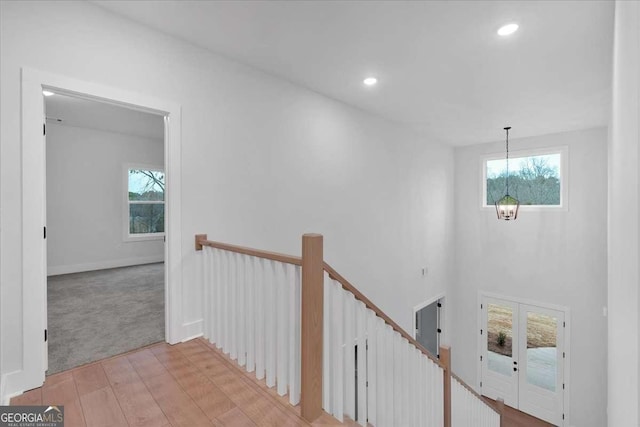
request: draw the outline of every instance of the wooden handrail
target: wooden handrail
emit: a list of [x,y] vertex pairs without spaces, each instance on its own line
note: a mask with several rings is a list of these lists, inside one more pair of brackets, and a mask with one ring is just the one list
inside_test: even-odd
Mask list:
[[195,247],[196,251],[202,250],[202,247],[205,246],[233,252],[247,255],[286,263],[301,266],[302,264],[302,258],[295,256],[273,252],[261,250],[229,244],[207,240],[207,234],[198,234],[195,238]]
[[[313,334],[314,340],[306,339],[308,347],[313,340],[316,347],[313,351],[303,351],[302,359],[308,359],[306,364],[313,369],[302,367],[303,372],[308,371],[313,374],[303,375],[304,379],[312,377],[312,381],[302,381],[302,395],[301,408],[304,418],[312,422],[319,414],[318,409],[321,405],[321,397],[322,385],[318,386],[318,378],[322,379],[322,282],[317,278],[317,274],[312,274],[313,278],[305,280],[309,283],[316,283],[314,292],[308,295],[306,304],[315,306],[312,314],[303,323],[314,326],[310,328],[309,339]],[[450,408],[451,404],[450,379],[453,378],[460,384],[499,415],[502,423],[503,415],[499,402],[496,408],[484,399],[459,377],[452,372],[450,361],[450,347],[440,346],[440,350],[445,360],[438,359],[425,348],[326,262],[321,261],[322,269],[327,272],[330,278],[340,283],[343,289],[352,293],[356,299],[363,303],[404,338],[445,371],[444,385],[445,391],[445,426],[449,426],[451,422],[451,415]],[[322,258],[322,235],[311,234],[303,236],[303,257],[289,255],[207,240],[207,234],[197,234],[195,238],[195,250],[200,251],[205,246],[295,265],[303,267],[303,259],[306,251],[308,265],[307,272],[315,270],[314,263],[319,263],[317,256],[318,252]],[[303,333],[302,349],[305,348],[305,334]],[[304,394],[305,384],[310,387]],[[305,319],[304,306],[301,315]],[[305,281],[303,280],[303,295]],[[316,346],[319,341],[321,346]],[[314,383],[313,388],[309,383]],[[314,304],[309,303],[315,300]],[[303,279],[305,274],[303,269]]]
[[422,352],[426,356],[435,363],[444,369],[444,366],[440,360],[433,355],[395,322],[348,281],[327,263],[325,261],[324,266],[324,270],[328,273],[330,278],[339,282],[342,286],[342,288],[352,293],[356,299],[364,303],[366,307],[375,312],[377,316],[381,318],[403,337]]

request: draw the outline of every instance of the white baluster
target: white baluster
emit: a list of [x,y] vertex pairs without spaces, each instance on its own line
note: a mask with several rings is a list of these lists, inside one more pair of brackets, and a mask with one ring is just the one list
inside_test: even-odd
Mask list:
[[269,387],[275,387],[276,371],[276,349],[277,345],[276,338],[276,311],[275,278],[274,261],[268,260],[265,263],[265,272],[266,284],[265,289],[266,293],[265,322],[266,333],[265,340],[265,356],[266,378],[266,385]]
[[210,322],[209,321],[211,310],[211,301],[210,294],[212,289],[212,285],[210,275],[210,255],[212,248],[203,245],[201,258],[202,266],[203,300],[203,336],[211,342]]
[[245,325],[246,331],[246,369],[249,373],[255,371],[255,313],[256,309],[255,290],[255,284],[256,282],[254,274],[255,262],[255,258],[251,256],[247,256],[245,263],[245,279],[246,289],[245,293],[246,309],[246,321]]
[[354,352],[355,318],[355,299],[352,293],[347,293],[344,303],[344,326],[345,348],[344,370],[345,382],[345,400],[344,414],[354,420],[356,419],[355,408],[355,356]]
[[237,316],[238,316],[236,303],[237,297],[237,260],[238,254],[234,252],[229,252],[229,263],[229,297],[228,302],[229,314],[228,318],[229,322],[228,333],[228,352],[232,360],[237,360]]
[[332,377],[331,381],[333,398],[331,404],[333,416],[343,423],[344,417],[344,349],[345,348],[343,319],[344,317],[344,302],[346,293],[342,288],[341,283],[331,280],[331,302],[330,323],[332,332],[331,351],[331,355]]
[[331,280],[327,272],[324,272],[323,289],[323,344],[322,348],[323,352],[322,359],[323,365],[322,372],[323,376],[322,399],[322,406],[324,411],[333,415],[331,396],[332,384],[332,373],[331,354],[334,351],[331,346],[332,341],[331,337],[332,333],[330,323],[332,310],[331,289]]
[[377,390],[377,359],[378,349],[377,318],[374,311],[366,308],[367,334],[367,340],[368,344],[366,369],[367,375],[367,380],[368,384],[367,391],[367,419],[369,423],[375,426],[377,423],[377,406],[376,402]]
[[357,360],[357,385],[358,391],[357,418],[360,425],[366,426],[367,419],[366,415],[367,411],[367,373],[366,364],[367,360],[366,323],[365,314],[366,306],[360,301],[356,301],[356,324]]
[[238,318],[237,325],[237,334],[238,332],[237,345],[238,363],[241,367],[246,365],[246,330],[247,312],[246,301],[247,261],[248,255],[240,254],[238,258],[238,271],[237,275],[238,279],[237,283],[238,287],[237,296]]
[[289,317],[288,319],[290,327],[289,332],[289,403],[296,406],[300,400],[300,348],[301,344],[300,329],[301,323],[300,309],[301,303],[300,272],[300,267],[289,264],[287,267],[287,280],[289,288],[289,305],[288,309]]
[[288,284],[286,278],[285,265],[280,262],[275,262],[276,283],[277,304],[275,305],[277,318],[277,350],[276,354],[277,360],[277,392],[280,396],[284,396],[287,392],[288,386],[289,344],[288,346],[289,334],[288,311]]
[[259,258],[255,258],[255,269],[254,274],[256,282],[255,289],[255,293],[256,297],[254,301],[256,310],[255,325],[255,352],[256,374],[256,379],[263,379],[265,375],[265,305],[267,302],[265,299],[265,276],[266,272],[265,265],[266,260]]

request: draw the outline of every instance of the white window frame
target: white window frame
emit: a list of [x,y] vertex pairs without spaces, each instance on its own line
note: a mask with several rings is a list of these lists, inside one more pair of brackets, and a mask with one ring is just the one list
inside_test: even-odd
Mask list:
[[[142,164],[125,164],[123,167],[123,182],[124,186],[123,191],[123,242],[134,242],[156,240],[164,240],[165,232],[153,233],[141,233],[131,234],[130,231],[129,217],[131,201],[129,199],[129,170],[146,170],[165,173],[164,167],[156,165]],[[134,202],[137,204],[145,204],[143,203],[157,204],[162,203],[165,207],[165,213],[166,211],[166,194],[163,201]]]
[[[515,158],[554,154],[560,154],[560,205],[520,205],[520,211],[551,211],[564,212],[568,211],[569,203],[568,193],[569,183],[569,172],[568,161],[569,151],[568,146],[550,147],[509,151],[509,159]],[[487,205],[486,168],[487,161],[505,159],[505,152],[483,155],[480,160],[480,173],[481,177],[480,184],[480,205],[481,209],[487,211],[491,210],[495,211],[495,205]]]

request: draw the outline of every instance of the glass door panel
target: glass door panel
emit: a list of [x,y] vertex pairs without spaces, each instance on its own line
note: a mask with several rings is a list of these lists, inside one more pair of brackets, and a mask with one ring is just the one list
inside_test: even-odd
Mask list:
[[488,369],[506,376],[512,376],[512,361],[513,351],[512,347],[513,337],[513,309],[508,306],[491,303],[487,305],[487,334],[488,356]]
[[557,350],[557,318],[544,314],[527,311],[526,328],[527,343],[526,356],[526,370],[527,374],[526,379],[528,383],[548,390],[554,392],[556,391],[557,375],[557,361],[558,357]]
[[518,400],[518,380],[517,363],[519,349],[517,345],[518,324],[519,320],[517,304],[509,301],[492,298],[483,298],[482,338],[483,355],[481,360],[482,366],[482,394],[492,399],[502,398],[507,405],[516,407]]
[[523,304],[519,304],[520,316],[520,360],[519,409],[555,425],[562,425],[563,403],[563,377],[564,361],[563,357],[564,329],[564,312]]

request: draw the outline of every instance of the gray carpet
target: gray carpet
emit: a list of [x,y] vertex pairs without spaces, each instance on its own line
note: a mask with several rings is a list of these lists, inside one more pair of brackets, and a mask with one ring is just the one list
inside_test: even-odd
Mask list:
[[164,263],[152,264],[48,277],[48,312],[49,364],[48,375],[164,340]]

